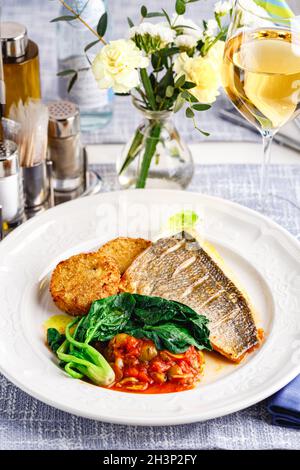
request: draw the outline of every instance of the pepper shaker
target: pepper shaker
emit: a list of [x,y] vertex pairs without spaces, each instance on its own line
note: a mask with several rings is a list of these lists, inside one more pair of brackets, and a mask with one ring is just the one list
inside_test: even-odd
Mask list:
[[80,117],[78,107],[73,103],[66,101],[59,101],[48,104],[49,114],[48,139],[48,159],[53,162],[53,184],[54,190],[61,192],[67,192],[72,191],[80,187],[83,183],[84,164],[83,161],[83,151],[80,140]]

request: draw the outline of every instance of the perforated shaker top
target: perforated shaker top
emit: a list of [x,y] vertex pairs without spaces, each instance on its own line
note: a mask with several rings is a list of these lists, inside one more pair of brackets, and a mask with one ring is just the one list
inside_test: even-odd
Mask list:
[[0,178],[1,178],[13,175],[17,173],[19,168],[18,163],[18,156],[17,145],[13,142],[9,140],[0,141]]
[[67,101],[57,101],[51,103],[48,105],[49,115],[49,123],[48,132],[49,138],[64,138],[76,135],[80,132],[80,116],[78,107],[74,103]]

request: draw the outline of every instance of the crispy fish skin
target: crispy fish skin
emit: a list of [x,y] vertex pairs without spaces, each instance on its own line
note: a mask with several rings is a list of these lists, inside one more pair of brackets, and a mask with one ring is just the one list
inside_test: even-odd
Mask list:
[[186,232],[170,237],[160,239],[138,256],[122,277],[119,290],[153,296],[159,296],[184,303],[209,319],[210,338],[213,348],[232,361],[239,362],[248,350],[256,346],[259,342],[257,329],[253,317],[254,311],[247,299],[232,281],[223,271],[217,262],[203,249],[195,238]]

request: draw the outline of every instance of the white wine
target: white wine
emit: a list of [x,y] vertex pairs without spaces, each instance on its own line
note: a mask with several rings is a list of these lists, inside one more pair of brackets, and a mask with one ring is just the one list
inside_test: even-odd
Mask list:
[[296,115],[299,110],[300,94],[300,34],[298,33],[298,41],[295,41],[295,35],[288,31],[280,29],[260,29],[249,33],[243,32],[231,38],[227,43],[225,51],[222,74],[223,86],[230,99],[243,115],[257,127],[268,130],[275,130],[282,126]]

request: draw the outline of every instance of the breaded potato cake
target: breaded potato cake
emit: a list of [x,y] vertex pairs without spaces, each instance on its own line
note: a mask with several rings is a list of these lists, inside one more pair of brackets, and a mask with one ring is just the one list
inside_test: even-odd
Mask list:
[[112,240],[103,245],[97,252],[101,254],[107,256],[114,259],[119,269],[122,275],[132,263],[136,257],[152,244],[151,241],[146,240],[141,238],[135,238],[119,237]]
[[59,263],[53,271],[50,284],[50,292],[55,303],[59,309],[71,315],[83,315],[87,314],[93,301],[113,295],[118,293],[120,277],[120,272],[114,260],[97,252],[85,253],[73,256]]

